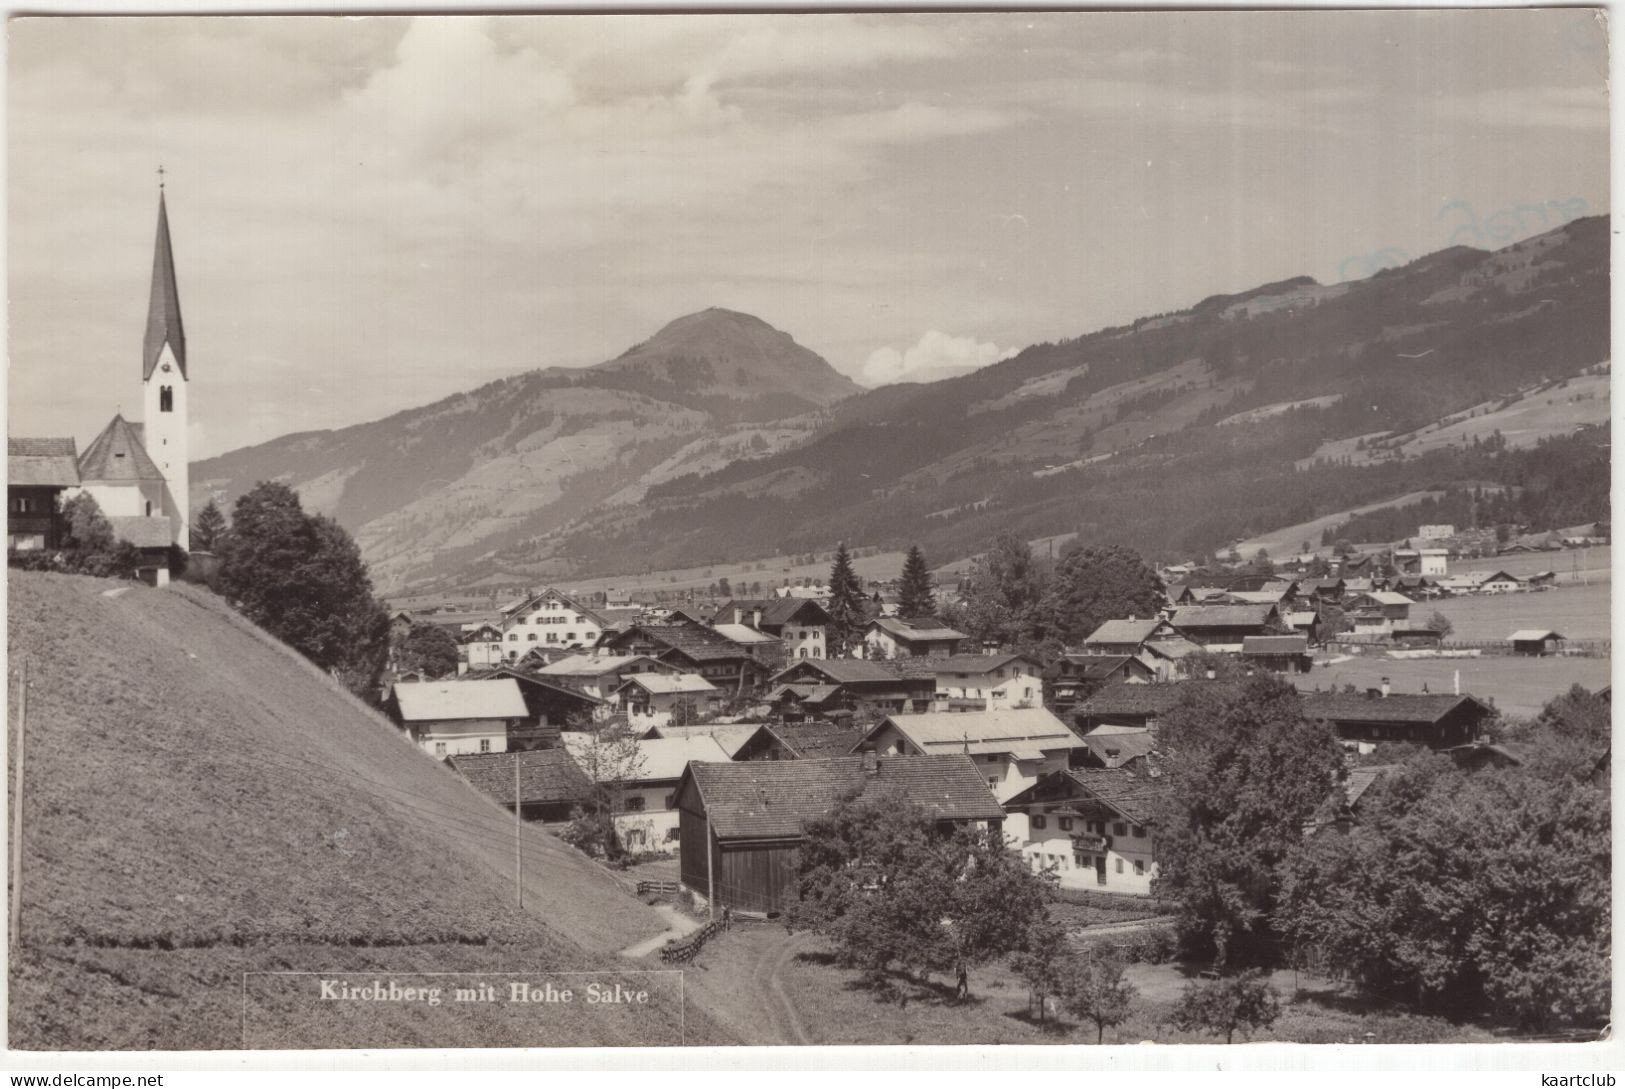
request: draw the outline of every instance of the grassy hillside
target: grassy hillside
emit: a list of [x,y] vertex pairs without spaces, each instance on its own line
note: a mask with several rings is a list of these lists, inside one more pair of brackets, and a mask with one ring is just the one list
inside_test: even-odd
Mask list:
[[[244,971],[539,971],[617,967],[612,951],[663,931],[664,922],[591,863],[536,829],[525,830],[526,909],[514,906],[512,818],[406,742],[401,734],[307,664],[196,587],[164,591],[79,577],[12,572],[9,579],[10,707],[14,757],[19,672],[27,660],[27,696],[22,868],[22,949],[11,961],[10,1044],[24,1048],[225,1048],[241,1046]],[[334,1020],[305,1046],[530,1042],[522,1034],[448,1038],[445,1015],[384,1006],[357,1023]],[[632,1026],[607,1019],[583,1025],[578,1043],[678,1042],[680,1010],[669,1005]],[[706,1021],[690,1010],[688,1039],[704,1035]]]

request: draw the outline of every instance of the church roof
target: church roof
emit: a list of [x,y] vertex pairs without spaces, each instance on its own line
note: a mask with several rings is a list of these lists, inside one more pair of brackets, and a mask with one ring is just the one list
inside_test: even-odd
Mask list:
[[119,414],[92,442],[80,457],[79,470],[83,483],[133,483],[141,481],[164,481],[164,475],[147,453],[135,428]]
[[143,380],[150,378],[157,365],[164,346],[168,343],[183,377],[187,376],[186,348],[165,202],[161,192],[149,310],[143,348]]

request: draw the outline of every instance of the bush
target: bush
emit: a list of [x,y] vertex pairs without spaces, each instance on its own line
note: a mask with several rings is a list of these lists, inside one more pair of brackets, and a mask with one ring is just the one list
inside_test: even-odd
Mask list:
[[140,562],[140,551],[126,541],[119,541],[105,549],[90,550],[74,549],[19,551],[8,550],[8,566],[22,570],[50,571],[107,578],[135,579]]

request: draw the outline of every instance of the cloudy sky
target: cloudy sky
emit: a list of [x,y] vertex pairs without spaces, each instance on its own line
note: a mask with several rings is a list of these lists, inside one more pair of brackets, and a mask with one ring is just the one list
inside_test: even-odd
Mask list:
[[1605,32],[1585,11],[1548,11],[385,18],[31,19],[12,21],[8,78],[9,414],[13,434],[93,436],[118,407],[135,416],[160,162],[165,166],[190,356],[196,457],[301,430],[355,424],[533,367],[584,365],[614,356],[673,318],[714,304],[758,314],[866,384],[936,376],[991,362],[1015,350],[1301,273],[1336,282],[1458,242],[1495,247],[1565,217],[1609,208]]

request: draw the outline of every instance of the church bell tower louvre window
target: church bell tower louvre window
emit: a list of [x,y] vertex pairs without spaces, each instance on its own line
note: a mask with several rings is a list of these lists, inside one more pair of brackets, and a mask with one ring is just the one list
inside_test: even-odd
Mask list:
[[169,412],[173,411],[173,388],[169,386],[162,386],[160,389],[160,412]]

